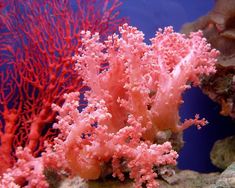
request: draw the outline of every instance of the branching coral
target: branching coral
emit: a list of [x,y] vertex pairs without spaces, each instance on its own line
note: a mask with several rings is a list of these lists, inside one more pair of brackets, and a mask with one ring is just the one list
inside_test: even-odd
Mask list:
[[60,173],[66,173],[74,176],[78,175],[86,179],[96,179],[110,172],[116,177],[123,181],[125,172],[129,172],[130,178],[135,180],[135,187],[141,187],[145,184],[148,188],[159,187],[155,179],[158,175],[156,170],[161,170],[162,167],[176,164],[177,153],[173,151],[170,142],[158,144],[158,133],[164,131],[179,132],[194,124],[199,127],[207,124],[205,119],[200,120],[197,114],[194,119],[185,120],[184,124],[180,124],[178,110],[179,106],[182,102],[182,94],[191,84],[196,85],[200,84],[200,75],[213,73],[218,51],[212,50],[200,32],[192,33],[189,38],[184,35],[173,32],[171,26],[157,32],[155,38],[151,39],[152,45],[144,44],[144,34],[135,28],[125,24],[120,29],[120,37],[115,34],[103,43],[99,41],[99,34],[93,34],[89,32],[82,32],[81,46],[73,60],[77,61],[76,69],[89,89],[85,94],[87,105],[83,110],[79,109],[80,93],[74,92],[64,95],[65,101],[61,108],[58,104],[53,104],[53,109],[59,112],[58,123],[54,124],[54,128],[60,130],[60,134],[54,140],[54,145],[48,145],[45,153],[40,158],[34,158],[29,149],[19,150],[17,154],[18,160],[12,169],[3,174],[0,186],[11,185],[16,187],[28,182],[27,187],[34,187],[38,185],[48,187],[43,171],[47,168],[56,170]]
[[35,1],[29,0],[3,0],[0,4],[0,27],[1,31],[0,40],[0,175],[9,167],[13,165],[16,158],[15,151],[18,146],[27,147],[32,151],[34,156],[38,156],[44,149],[44,141],[52,141],[57,132],[50,127],[55,120],[56,112],[52,111],[51,106],[52,102],[59,105],[63,104],[63,94],[79,90],[83,87],[80,77],[74,69],[74,62],[71,58],[81,43],[80,38],[80,32],[83,30],[89,30],[93,33],[98,31],[103,38],[116,30],[118,25],[122,23],[123,19],[118,18],[118,7],[122,4],[117,0],[88,0],[84,1],[80,0],[73,1],[55,0],[39,0]]
[[62,132],[55,142],[51,156],[57,158],[58,164],[51,164],[56,167],[63,166],[73,175],[78,175],[86,179],[97,179],[104,173],[104,169],[111,164],[113,176],[117,177],[121,180],[124,180],[123,172],[127,170],[131,178],[135,180],[135,187],[141,187],[144,183],[149,188],[159,186],[155,181],[157,175],[153,168],[159,169],[163,166],[176,164],[177,153],[173,151],[168,141],[159,146],[157,135],[160,131],[180,132],[193,124],[199,127],[207,123],[205,119],[200,120],[198,115],[180,124],[179,119],[179,106],[182,102],[182,93],[192,84],[196,87],[200,82],[200,76],[215,72],[214,65],[219,52],[209,47],[201,32],[192,33],[188,39],[184,34],[174,33],[172,27],[168,27],[156,33],[155,38],[151,39],[152,45],[144,44],[144,35],[134,27],[125,24],[120,29],[120,37],[115,34],[102,44],[99,40],[99,35],[88,32],[82,32],[82,44],[74,58],[77,62],[77,70],[90,90],[85,93],[88,106],[81,111],[78,110],[79,102],[79,93],[71,93],[65,96],[66,100],[62,107],[54,105],[55,110],[59,112],[58,123],[53,126]]
[[[145,138],[149,140],[154,140],[156,131],[169,129],[174,132],[178,132],[183,130],[192,124],[203,125],[207,122],[203,120],[198,120],[197,116],[194,121],[188,120],[184,123],[180,125],[178,112],[179,106],[182,102],[182,93],[190,86],[191,82],[195,86],[199,84],[201,75],[215,72],[214,64],[219,51],[209,49],[210,46],[202,36],[202,32],[192,33],[188,39],[183,35],[178,33],[174,33],[171,26],[162,31],[157,32],[155,38],[151,39],[152,45],[147,45],[143,42],[144,38],[143,33],[139,31],[135,28],[125,25],[120,29],[121,39],[118,35],[114,35],[107,40],[104,44],[100,43],[98,34],[92,36],[89,32],[84,33],[83,44],[79,51],[81,55],[75,56],[77,63],[77,69],[84,78],[85,82],[91,89],[88,98],[104,99],[108,109],[112,116],[108,123],[108,129],[112,132],[124,127],[127,114],[133,114],[137,119],[141,116],[141,122],[142,126],[147,128]],[[110,69],[102,71],[99,69],[105,66],[107,62]]]

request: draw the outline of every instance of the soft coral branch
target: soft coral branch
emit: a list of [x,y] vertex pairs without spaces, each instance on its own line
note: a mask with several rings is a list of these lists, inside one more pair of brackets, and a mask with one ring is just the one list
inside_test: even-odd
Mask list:
[[[184,126],[180,127],[179,122],[179,118],[178,111],[179,107],[182,102],[182,94],[188,87],[189,89],[192,82],[195,87],[200,83],[200,78],[203,74],[207,75],[215,72],[215,65],[216,59],[215,59],[218,55],[218,51],[211,49],[210,45],[206,43],[206,39],[202,37],[202,32],[192,33],[188,39],[183,35],[179,34],[173,32],[172,28],[167,28],[163,33],[159,32],[156,34],[156,38],[152,39],[153,47],[153,53],[158,55],[157,60],[160,73],[161,72],[158,83],[158,87],[153,99],[154,102],[151,109],[152,117],[152,121],[157,128],[161,130],[171,129],[174,133],[180,131],[189,126]],[[204,125],[206,121],[202,121],[202,125]]]
[[[121,39],[116,35],[111,36],[104,44],[99,42],[99,37],[96,33],[93,37],[90,33],[84,33],[84,37],[82,46],[79,50],[80,55],[76,56],[78,70],[83,77],[86,83],[91,89],[91,94],[97,98],[104,99],[110,112],[112,111],[112,117],[109,123],[109,131],[117,130],[125,125],[124,120],[128,113],[132,114],[137,118],[142,116],[142,125],[148,129],[145,134],[146,138],[153,140],[156,131],[169,129],[174,132],[178,132],[189,126],[189,120],[186,126],[180,126],[178,110],[182,100],[182,93],[189,87],[191,83],[195,86],[200,83],[200,77],[215,72],[215,64],[218,51],[211,50],[210,46],[202,36],[202,32],[192,33],[188,39],[184,34],[174,33],[172,27],[165,28],[165,30],[157,32],[155,38],[151,39],[152,44],[147,46],[144,42],[144,34],[135,28],[125,25],[120,29]],[[102,63],[108,63],[110,68],[108,70],[100,71],[99,67],[102,67]],[[205,121],[196,121],[191,121],[191,123],[197,122],[204,125]],[[90,61],[94,66],[92,69]]]

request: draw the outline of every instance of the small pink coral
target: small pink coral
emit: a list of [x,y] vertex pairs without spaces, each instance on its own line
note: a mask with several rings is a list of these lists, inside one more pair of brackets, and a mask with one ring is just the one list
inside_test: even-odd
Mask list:
[[12,188],[18,188],[22,187],[27,188],[34,188],[38,187],[43,188],[48,188],[49,186],[43,173],[44,167],[42,160],[42,158],[34,158],[30,150],[31,149],[25,148],[23,149],[19,147],[16,152],[16,155],[18,159],[17,161],[12,168],[9,169],[2,175],[0,183],[0,187],[3,188],[9,187]]

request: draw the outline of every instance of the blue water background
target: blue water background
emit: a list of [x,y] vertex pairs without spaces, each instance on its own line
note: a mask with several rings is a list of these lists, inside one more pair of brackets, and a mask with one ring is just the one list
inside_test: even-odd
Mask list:
[[[229,135],[234,135],[235,131],[235,125],[230,118],[221,116],[219,115],[220,107],[206,96],[197,88],[193,88],[184,93],[184,101],[185,101],[180,110],[181,119],[194,117],[195,113],[199,113],[201,117],[205,117],[209,121],[208,125],[200,130],[197,130],[194,126],[184,132],[185,145],[181,152],[178,161],[178,167],[182,169],[190,169],[202,172],[210,172],[219,170],[211,164],[209,154],[214,142]],[[155,35],[155,31],[159,28],[171,25],[174,27],[175,31],[179,31],[181,27],[184,23],[193,21],[199,17],[206,14],[214,6],[214,0],[140,0],[123,0],[123,4],[121,8],[121,16],[125,16],[129,18],[129,23],[145,33],[146,42]]]

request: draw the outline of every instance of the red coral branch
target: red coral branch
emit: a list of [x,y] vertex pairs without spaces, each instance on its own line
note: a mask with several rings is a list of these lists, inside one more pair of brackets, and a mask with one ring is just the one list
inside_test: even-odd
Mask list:
[[[117,9],[120,5],[119,0],[90,0],[86,1],[78,0],[72,5],[70,1],[56,0],[49,1],[45,0],[34,1],[30,0],[11,0],[4,3],[0,15],[2,34],[0,38],[1,73],[2,84],[0,93],[1,95],[0,101],[1,119],[1,143],[0,147],[1,153],[1,158],[10,159],[14,156],[15,149],[19,146],[28,146],[36,157],[44,148],[43,144],[45,140],[51,140],[57,132],[51,128],[51,124],[55,121],[56,112],[51,109],[52,103],[60,105],[64,102],[63,94],[79,90],[84,87],[81,78],[74,69],[74,65],[75,61],[71,58],[74,55],[81,43],[80,35],[80,31],[85,30],[90,30],[93,32],[99,32],[102,38],[116,30],[117,26],[125,20],[118,18],[118,13]],[[3,160],[0,160],[0,168],[3,164]],[[1,168],[0,175],[6,168]]]
[[22,107],[22,91],[17,89],[20,89],[22,83],[16,77],[14,70],[13,71],[7,67],[5,71],[6,72],[0,72],[0,103],[1,107],[0,114],[2,118],[1,117],[0,142],[1,142],[0,149],[0,157],[1,161],[0,166],[1,167],[0,174],[1,174],[14,163],[15,160],[12,149],[13,144],[15,135],[17,134],[16,131],[18,130],[20,122],[20,115]]

